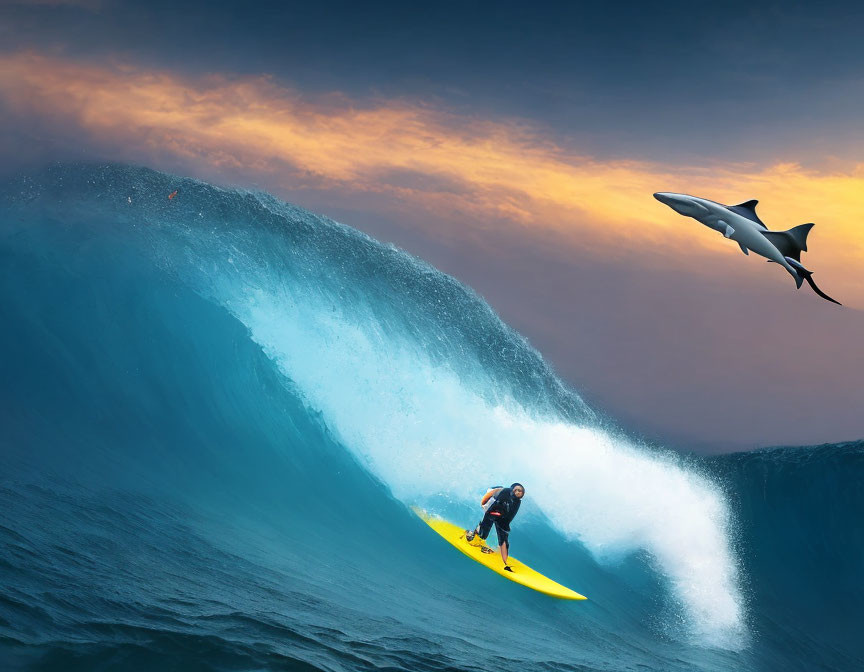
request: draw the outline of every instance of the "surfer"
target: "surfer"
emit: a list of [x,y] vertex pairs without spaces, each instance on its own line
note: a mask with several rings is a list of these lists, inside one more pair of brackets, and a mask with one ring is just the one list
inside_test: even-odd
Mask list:
[[[490,489],[481,500],[485,513],[483,518],[474,530],[466,530],[465,538],[470,544],[476,535],[485,541],[494,523],[498,540],[500,553],[507,571],[512,571],[508,564],[510,524],[518,511],[525,492],[524,486],[516,481],[508,489],[501,486],[496,486]],[[494,552],[484,546],[481,550],[485,552]]]

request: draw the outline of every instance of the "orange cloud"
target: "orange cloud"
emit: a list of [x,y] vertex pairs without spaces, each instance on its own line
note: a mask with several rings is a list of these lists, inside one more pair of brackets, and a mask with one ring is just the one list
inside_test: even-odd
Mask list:
[[548,231],[605,254],[636,254],[648,262],[695,270],[719,254],[740,254],[736,247],[663,207],[650,196],[655,191],[684,191],[727,202],[761,198],[760,214],[771,228],[784,228],[808,221],[817,221],[806,263],[819,271],[820,284],[846,299],[853,294],[864,304],[864,283],[857,272],[864,260],[864,167],[845,173],[818,173],[790,163],[759,170],[745,166],[673,166],[637,161],[605,161],[568,151],[541,130],[514,120],[481,120],[457,116],[422,104],[393,99],[365,105],[336,94],[312,100],[265,77],[233,78],[215,76],[193,79],[166,72],[153,72],[123,64],[97,65],[72,62],[33,53],[0,56],[0,99],[22,114],[39,114],[71,124],[111,147],[121,148],[124,158],[167,154],[266,177],[274,187],[328,189],[379,194],[403,206],[453,218],[460,215],[483,227],[506,226]]

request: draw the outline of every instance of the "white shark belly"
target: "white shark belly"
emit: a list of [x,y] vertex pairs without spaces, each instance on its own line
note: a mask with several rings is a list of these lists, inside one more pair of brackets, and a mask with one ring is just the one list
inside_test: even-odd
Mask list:
[[[733,240],[743,245],[753,252],[787,267],[785,259],[778,249],[752,225],[745,224],[735,229],[735,233],[731,236]],[[733,228],[736,224],[732,224]]]

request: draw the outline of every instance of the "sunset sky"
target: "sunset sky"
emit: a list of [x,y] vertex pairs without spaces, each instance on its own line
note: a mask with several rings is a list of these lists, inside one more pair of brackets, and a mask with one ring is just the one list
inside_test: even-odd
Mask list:
[[[717,452],[765,445],[822,443],[864,438],[864,51],[859,40],[864,8],[854,3],[461,3],[126,2],[119,0],[2,0],[0,9],[0,176],[62,160],[108,160],[140,164],[225,185],[259,188],[404,248],[471,286],[534,345],[563,377],[595,406],[641,436],[682,449]],[[652,199],[655,191],[685,192],[729,204],[758,198],[758,212],[771,230],[816,222],[802,260],[822,289],[845,304],[839,308],[796,286],[787,273]]]

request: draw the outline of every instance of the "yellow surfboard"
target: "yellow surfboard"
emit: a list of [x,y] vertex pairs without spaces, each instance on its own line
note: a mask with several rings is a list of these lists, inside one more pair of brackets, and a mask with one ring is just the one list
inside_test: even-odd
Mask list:
[[[586,597],[550,579],[510,556],[507,561],[513,572],[506,571],[499,551],[489,548],[478,535],[471,543],[465,539],[465,530],[440,518],[429,515],[426,511],[415,507],[414,512],[442,537],[466,555],[506,578],[539,592],[556,598],[570,600],[586,600]],[[485,553],[482,548],[488,549]]]

